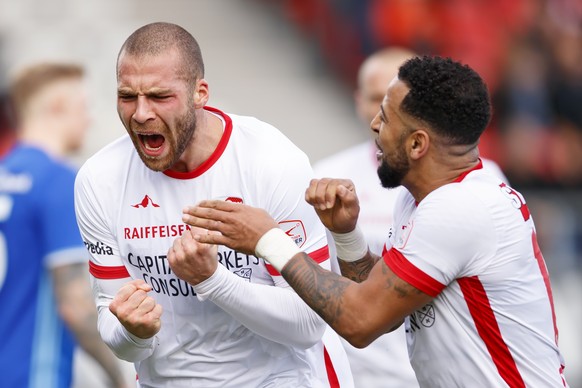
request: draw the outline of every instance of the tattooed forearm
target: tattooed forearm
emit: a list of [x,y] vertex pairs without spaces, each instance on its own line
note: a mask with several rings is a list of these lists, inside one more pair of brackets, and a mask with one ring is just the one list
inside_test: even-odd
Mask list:
[[340,259],[338,260],[342,275],[347,278],[359,283],[367,279],[370,272],[376,263],[380,258],[369,253],[367,256],[359,260],[352,262],[346,262]]
[[282,274],[286,280],[294,289],[297,293],[310,307],[332,326],[339,319],[342,314],[342,309],[341,298],[346,288],[350,285],[350,281],[334,273],[325,270],[312,260],[304,253],[302,259],[295,259],[289,262],[283,269]]

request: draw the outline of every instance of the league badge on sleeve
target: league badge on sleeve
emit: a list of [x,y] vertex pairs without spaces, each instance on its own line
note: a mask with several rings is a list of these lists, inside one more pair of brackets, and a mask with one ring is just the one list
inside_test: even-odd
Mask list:
[[279,222],[279,226],[288,236],[292,238],[298,247],[301,248],[304,244],[306,240],[306,234],[304,226],[301,220],[289,220],[287,221],[283,221]]
[[401,225],[398,230],[394,230],[395,234],[396,242],[394,245],[397,249],[402,249],[406,246],[414,225],[413,221],[411,220],[405,225]]

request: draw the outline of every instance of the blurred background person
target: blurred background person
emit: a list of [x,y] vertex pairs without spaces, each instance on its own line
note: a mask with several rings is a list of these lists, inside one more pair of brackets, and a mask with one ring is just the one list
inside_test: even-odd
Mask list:
[[64,158],[81,147],[89,121],[84,82],[84,70],[80,65],[65,63],[38,63],[22,69],[9,85],[10,110],[4,106],[4,113],[13,112],[15,135],[2,143],[0,161],[0,302],[3,308],[0,331],[4,339],[0,345],[0,372],[3,387],[70,387],[72,383],[73,353],[76,342],[103,367],[108,377],[108,387],[126,387],[119,363],[97,333],[97,314],[90,287],[87,267],[88,259],[87,249],[99,249],[98,246],[83,246],[74,215],[73,190],[75,170]]

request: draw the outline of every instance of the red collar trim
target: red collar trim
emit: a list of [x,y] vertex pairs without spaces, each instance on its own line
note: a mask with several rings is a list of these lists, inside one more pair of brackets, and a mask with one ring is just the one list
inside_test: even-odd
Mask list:
[[194,170],[187,172],[180,172],[169,170],[165,170],[163,173],[168,176],[177,179],[191,179],[200,176],[212,167],[216,163],[223,153],[229,141],[233,127],[231,118],[223,112],[215,108],[206,106],[203,109],[221,116],[225,122],[225,126],[223,134],[216,148],[209,158]]
[[481,159],[479,157],[479,161],[477,165],[471,169],[464,172],[458,177],[452,182],[454,183],[458,183],[462,181],[467,175],[473,171],[484,168],[483,167],[483,164]]

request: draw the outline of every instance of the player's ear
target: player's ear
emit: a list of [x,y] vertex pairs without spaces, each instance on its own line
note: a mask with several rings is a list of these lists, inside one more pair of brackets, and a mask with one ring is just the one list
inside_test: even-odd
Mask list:
[[209,86],[206,80],[202,78],[197,80],[194,90],[194,94],[193,99],[195,108],[201,108],[205,106],[209,98]]
[[430,137],[427,131],[421,128],[416,130],[410,135],[409,140],[409,154],[411,159],[417,160],[423,157],[428,151],[430,143]]

